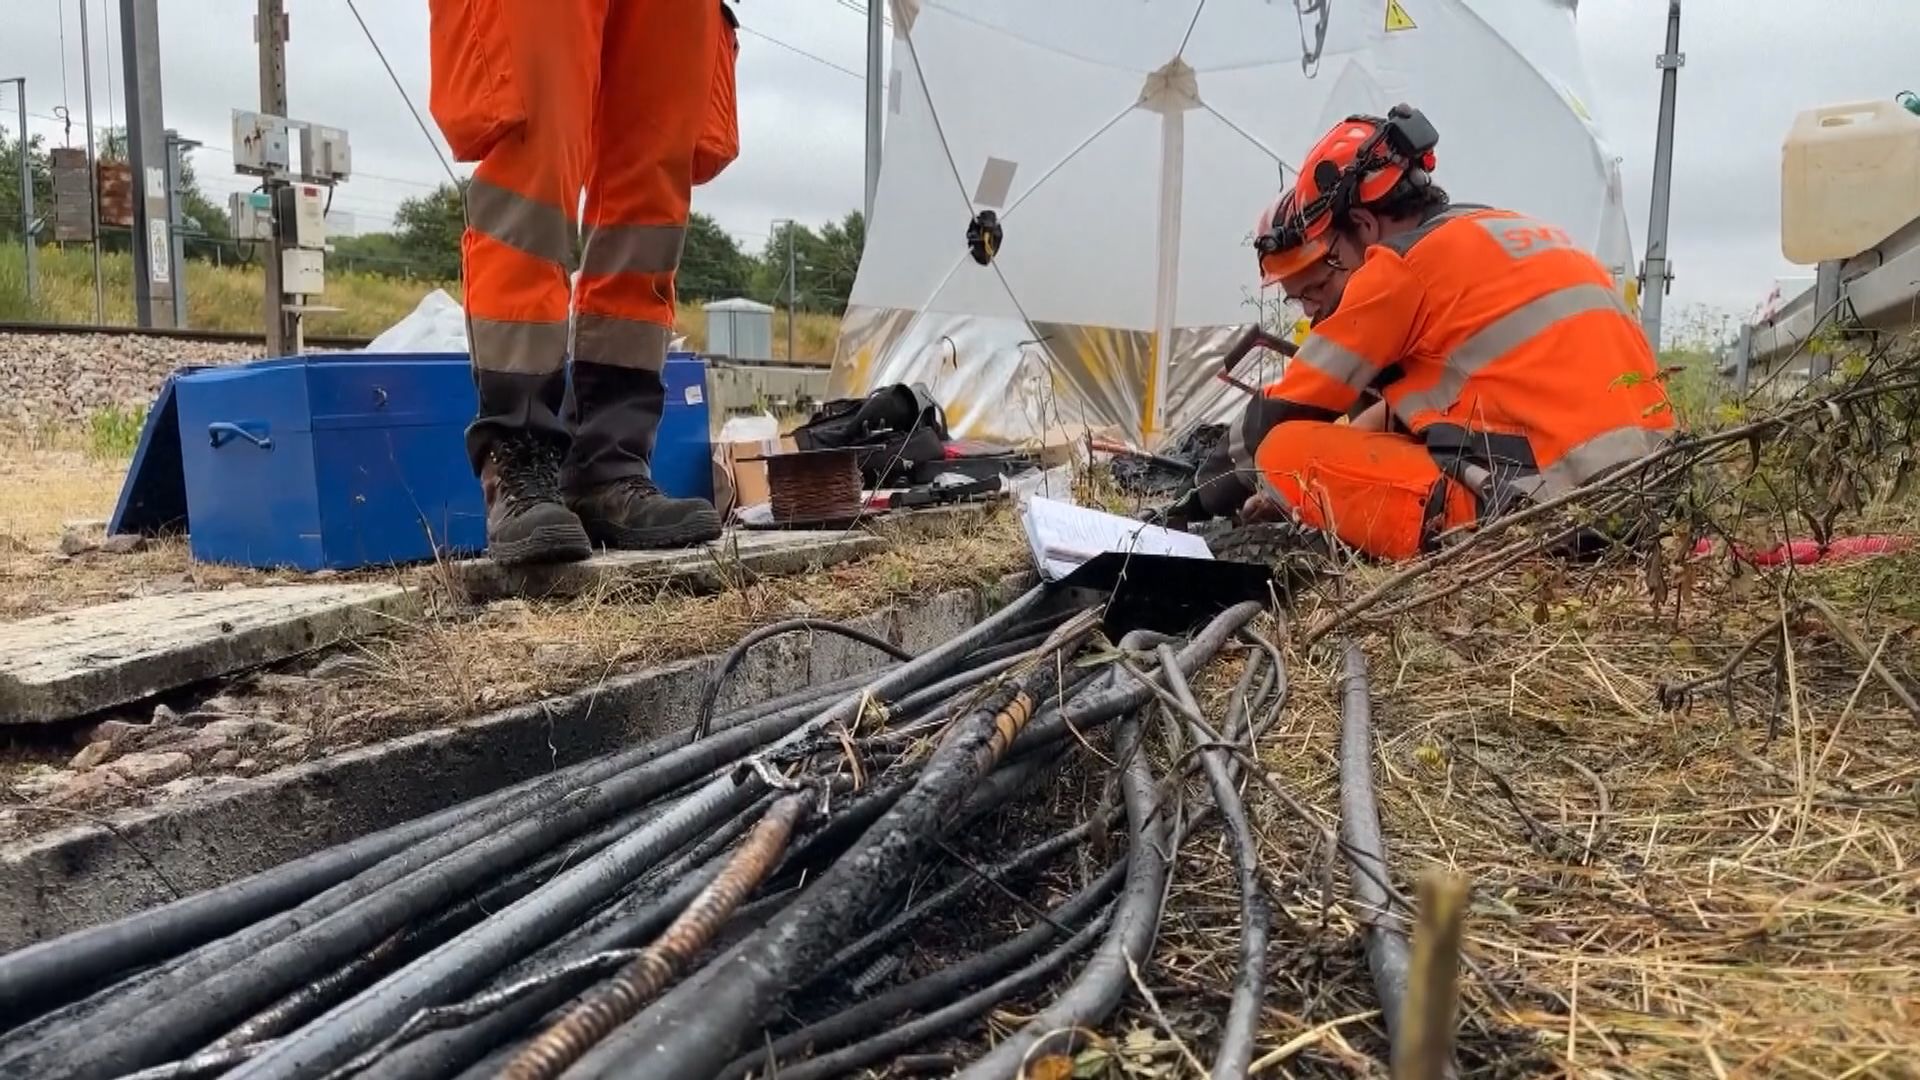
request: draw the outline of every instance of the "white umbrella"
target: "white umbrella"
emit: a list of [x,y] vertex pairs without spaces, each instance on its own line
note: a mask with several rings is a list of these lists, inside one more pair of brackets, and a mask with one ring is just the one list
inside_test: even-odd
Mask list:
[[[1233,392],[1211,377],[1219,355],[1243,325],[1278,315],[1277,296],[1261,294],[1250,244],[1255,220],[1315,140],[1348,113],[1380,114],[1400,100],[1422,107],[1441,130],[1438,179],[1458,200],[1507,206],[1564,226],[1626,276],[1631,263],[1616,168],[1580,100],[1584,84],[1569,0],[893,0],[895,39],[882,172],[867,244],[839,341],[832,391],[851,396],[894,382],[925,382],[943,402],[956,435],[1056,440],[1090,429],[1148,447],[1233,407]],[[998,215],[1005,240],[989,266],[968,255],[966,226],[981,209]]]

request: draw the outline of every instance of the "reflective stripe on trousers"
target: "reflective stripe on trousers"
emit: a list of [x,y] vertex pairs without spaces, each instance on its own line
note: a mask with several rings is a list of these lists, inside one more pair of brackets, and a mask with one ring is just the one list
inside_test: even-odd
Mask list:
[[672,327],[652,322],[584,311],[576,316],[573,356],[577,362],[659,373],[663,370],[672,332]]
[[568,215],[559,208],[516,193],[476,176],[470,182],[466,196],[466,219],[469,228],[529,255],[559,265],[570,272],[575,268],[574,250],[577,227]]

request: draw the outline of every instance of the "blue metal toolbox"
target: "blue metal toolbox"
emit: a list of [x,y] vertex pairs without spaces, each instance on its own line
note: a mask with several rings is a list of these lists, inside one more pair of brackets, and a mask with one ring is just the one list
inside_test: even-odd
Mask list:
[[[485,547],[484,504],[464,451],[464,431],[478,404],[465,353],[441,354],[338,354],[279,359],[185,374],[175,384],[191,552],[196,560],[261,567],[348,569],[479,553]],[[656,479],[670,494],[712,497],[703,360],[677,353],[668,364],[666,408],[654,460]]]
[[707,400],[706,361],[691,353],[671,353],[663,373],[665,406],[649,468],[656,483],[668,495],[713,501],[713,471],[709,404]]

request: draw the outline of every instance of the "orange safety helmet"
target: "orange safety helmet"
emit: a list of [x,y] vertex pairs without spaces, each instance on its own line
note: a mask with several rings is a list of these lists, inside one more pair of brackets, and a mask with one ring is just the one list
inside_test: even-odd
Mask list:
[[1328,254],[1328,238],[1324,229],[1310,238],[1298,213],[1295,190],[1288,189],[1265,210],[1255,226],[1255,244],[1262,287],[1278,286],[1284,278],[1300,273]]
[[1394,106],[1385,118],[1354,114],[1336,126],[1308,153],[1293,190],[1276,202],[1262,222],[1256,240],[1264,285],[1305,269],[1330,251],[1332,228],[1354,208],[1373,205],[1406,192],[1428,187],[1436,164],[1437,130],[1419,109],[1403,104]]

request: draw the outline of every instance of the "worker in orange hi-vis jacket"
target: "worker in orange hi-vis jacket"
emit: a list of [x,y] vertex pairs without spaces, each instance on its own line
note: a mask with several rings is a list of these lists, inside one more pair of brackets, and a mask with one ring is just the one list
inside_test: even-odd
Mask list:
[[[431,0],[432,112],[458,159],[479,162],[466,195],[467,225],[462,244],[466,312],[480,409],[467,434],[468,451],[487,498],[488,554],[503,564],[584,559],[596,543],[619,548],[677,547],[718,537],[721,520],[710,503],[665,497],[650,479],[649,463],[664,404],[662,373],[674,321],[674,283],[694,186],[715,177],[739,151],[734,82],[735,21],[721,0]],[[572,385],[567,395],[570,313]]]
[[1373,556],[1400,560],[1418,555],[1443,531],[1569,490],[1663,448],[1675,427],[1652,350],[1607,269],[1559,228],[1510,211],[1452,203],[1432,179],[1438,134],[1423,114],[1402,104],[1383,117],[1352,117],[1335,127],[1308,155],[1296,187],[1263,216],[1256,241],[1264,281],[1283,285],[1314,325],[1278,381],[1252,400],[1173,517],[1188,520],[1234,515],[1255,519],[1277,511]]

